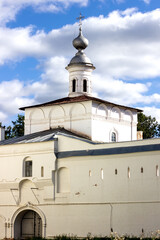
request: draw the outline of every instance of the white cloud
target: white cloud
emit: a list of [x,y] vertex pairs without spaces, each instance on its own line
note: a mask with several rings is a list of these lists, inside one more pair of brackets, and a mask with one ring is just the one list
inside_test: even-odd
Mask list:
[[21,82],[19,80],[15,79],[16,80],[8,81],[4,81],[0,83],[0,121],[6,121],[7,117],[8,117],[17,113],[18,112],[18,108],[25,105],[30,105],[34,103],[35,102],[34,99],[30,99],[27,95],[27,93],[25,90],[25,85]]
[[158,122],[160,123],[160,108],[157,108],[153,106],[154,107],[145,107],[141,108],[143,109],[145,115],[155,117]]
[[[83,34],[91,41],[88,47],[85,51],[96,67],[94,74],[93,87],[98,97],[121,104],[133,106],[144,105],[144,104],[153,106],[160,103],[160,95],[158,91],[152,94],[149,92],[152,85],[150,79],[154,77],[160,77],[160,69],[159,65],[160,61],[160,10],[158,9],[150,12],[144,13],[139,12],[135,9],[127,9],[123,12],[117,11],[111,12],[108,17],[101,16],[88,18],[83,21]],[[18,107],[28,105],[39,102],[43,102],[66,96],[68,93],[68,74],[65,67],[76,52],[71,43],[72,39],[78,35],[78,27],[75,23],[74,25],[67,25],[59,29],[53,30],[48,33],[41,31],[35,31],[33,26],[11,29],[4,27],[0,29],[0,65],[5,64],[9,61],[19,61],[27,56],[36,58],[39,62],[39,67],[43,72],[40,79],[42,80],[24,84],[21,80],[13,80],[8,83],[4,81],[0,84],[3,90],[0,96],[0,113],[5,112],[8,116],[16,113]],[[6,115],[1,118],[5,119]],[[13,94],[11,90],[14,89]]]
[[27,86],[27,91],[32,94],[34,93],[36,103],[37,102],[50,101],[54,99],[67,96],[68,92],[68,82],[68,72],[64,69],[67,65],[67,61],[68,60],[63,57],[52,57],[45,61],[46,62],[41,63],[41,67],[43,68],[44,72],[41,76],[42,80],[38,82],[34,82],[34,83]]
[[33,27],[29,26],[31,27],[21,28],[10,29],[8,28],[0,28],[0,53],[1,51],[0,60],[0,64],[3,64],[8,61],[18,61],[23,58],[27,56],[31,56],[36,57],[40,56],[44,56],[46,51],[45,46],[43,48],[43,44],[41,44],[41,39],[43,39],[44,33],[42,32],[38,32],[34,35],[32,35]]
[[36,11],[47,12],[53,12],[62,11],[62,9],[66,8],[73,4],[78,4],[81,6],[87,6],[88,2],[88,0],[45,0],[1,0],[0,3],[0,25],[2,26],[6,24],[8,22],[12,20],[15,20],[15,18],[18,12],[22,9],[28,6],[29,6],[33,7]]
[[[84,20],[83,29],[84,33],[90,41],[89,47],[86,51],[87,55],[91,58],[97,68],[98,73],[105,74],[127,80],[150,78],[160,76],[160,70],[159,66],[160,58],[159,51],[160,53],[160,10],[158,9],[151,12],[145,13],[136,12],[135,9],[128,9],[122,12],[116,11],[112,12],[108,17],[94,17]],[[40,31],[34,32],[34,28],[32,26],[25,28],[17,28],[13,29],[3,28],[0,29],[0,64],[2,64],[9,60],[18,60],[24,57],[29,56],[38,58],[42,57],[57,56],[70,56],[72,57],[75,51],[71,45],[71,40],[77,35],[78,29],[77,24],[72,25],[67,25],[59,29],[53,30],[47,34],[46,32]]]
[[[142,79],[160,76],[160,69],[159,67],[160,57],[159,53],[160,49],[160,10],[158,9],[151,12],[146,13],[134,12],[130,15],[124,15],[124,12],[115,11],[111,13],[108,17],[90,18],[85,22],[88,35],[91,40],[88,50],[92,60],[96,65],[99,72],[113,76],[117,78],[128,79]],[[95,32],[96,34],[92,33]]]
[[130,15],[131,15],[139,10],[136,8],[129,8],[125,10],[120,13],[125,16]]
[[149,4],[151,1],[152,0],[142,0],[147,4]]
[[125,0],[116,0],[117,3],[121,3],[125,2]]

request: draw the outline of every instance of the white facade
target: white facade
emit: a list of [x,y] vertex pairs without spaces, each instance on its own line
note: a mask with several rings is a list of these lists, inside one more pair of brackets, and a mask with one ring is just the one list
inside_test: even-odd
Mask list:
[[[88,67],[86,68],[85,66],[74,65],[74,66],[65,68],[69,71],[69,97],[74,97],[82,95],[83,94],[81,93],[86,94],[91,96],[92,92],[92,83],[91,74],[94,68],[92,67]],[[73,81],[75,81],[75,91],[73,91]],[[86,89],[84,92],[84,81],[86,81]]]
[[[22,229],[26,229],[27,224],[23,216],[26,214],[37,213],[41,221],[39,233],[43,237],[51,238],[57,235],[68,234],[76,235],[80,237],[84,237],[88,234],[104,236],[110,235],[112,231],[121,235],[125,234],[139,236],[143,233],[145,235],[149,235],[153,232],[159,229],[160,215],[160,200],[159,191],[160,185],[159,166],[160,150],[154,150],[155,146],[160,146],[160,139],[142,141],[118,143],[94,144],[87,140],[64,134],[57,133],[52,141],[3,145],[0,148],[0,159],[1,163],[0,174],[0,238],[20,238]],[[25,161],[32,161],[32,176],[28,177],[24,176],[25,168]],[[113,154],[102,153],[104,149],[108,151],[113,151]],[[152,151],[147,150],[152,146]],[[136,150],[135,147],[142,150],[140,151]],[[121,149],[119,153],[116,149]],[[30,229],[27,230],[32,233]],[[100,150],[99,154],[96,153]]]
[[27,108],[25,111],[25,134],[28,134],[52,128],[63,127],[68,130],[82,134],[90,139],[94,141],[103,142],[112,142],[111,136],[113,132],[116,134],[116,141],[126,141],[137,140],[137,110],[125,107],[121,107],[114,104],[109,104],[105,103],[97,102],[92,98],[85,101],[70,103],[70,102],[63,104],[48,106],[43,106]]
[[[4,137],[0,134],[0,210],[0,239],[7,238],[24,239],[28,237],[37,237],[52,238],[57,235],[67,234],[85,238],[89,233],[93,236],[110,236],[111,233],[116,232],[121,235],[148,236],[159,229],[160,217],[160,175],[159,171],[160,165],[160,139],[154,139],[137,141],[137,114],[140,110],[111,103],[91,96],[91,72],[94,68],[82,51],[88,44],[80,29],[80,33],[74,42],[74,46],[79,50],[68,66],[70,86],[69,97],[38,105],[22,108],[25,112],[25,136],[18,138],[2,141]],[[73,80],[77,80],[77,85],[72,86]],[[87,81],[84,85],[83,79]]]

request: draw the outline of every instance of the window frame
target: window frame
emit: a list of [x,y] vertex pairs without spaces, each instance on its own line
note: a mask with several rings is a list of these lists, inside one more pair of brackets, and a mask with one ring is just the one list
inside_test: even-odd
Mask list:
[[83,92],[87,92],[87,80],[85,79],[83,79]]
[[72,82],[72,92],[76,92],[76,79],[73,79]]
[[32,160],[25,160],[24,165],[24,177],[32,177],[32,176],[33,170],[32,172],[33,168],[33,165]]
[[[113,130],[111,133],[111,142],[117,142],[117,135]],[[113,135],[114,135],[114,136],[113,137]]]

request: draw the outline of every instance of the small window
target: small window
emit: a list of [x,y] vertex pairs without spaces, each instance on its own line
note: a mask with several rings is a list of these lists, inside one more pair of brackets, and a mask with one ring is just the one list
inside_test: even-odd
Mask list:
[[112,132],[111,139],[112,142],[116,142],[116,133],[114,132]]
[[117,175],[118,174],[118,170],[116,168],[115,170],[115,175]]
[[130,178],[130,168],[128,166],[128,178]]
[[141,167],[141,173],[143,173],[143,167]]
[[159,166],[157,164],[156,169],[156,176],[159,177]]
[[83,92],[87,92],[87,80],[83,80]]
[[89,171],[89,177],[93,176],[92,175],[92,173],[90,169]]
[[41,170],[41,177],[44,177],[44,167],[42,165]]
[[25,177],[32,177],[32,161],[25,161]]
[[72,92],[76,92],[76,81],[75,78],[72,82]]
[[101,169],[101,178],[103,181],[104,177],[104,173],[102,167]]

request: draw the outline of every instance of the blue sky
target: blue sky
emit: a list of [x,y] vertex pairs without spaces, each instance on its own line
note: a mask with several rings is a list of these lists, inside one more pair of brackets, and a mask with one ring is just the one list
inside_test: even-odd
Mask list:
[[93,73],[93,95],[100,98],[113,102],[143,109],[145,114],[155,116],[160,123],[160,15],[160,0],[15,0],[1,0],[0,5],[0,96],[0,122],[6,125],[19,113],[18,108],[24,106],[50,101],[59,98],[68,96],[68,72],[64,69],[76,52],[72,45],[72,41],[78,34],[78,24],[76,19],[80,12],[85,16],[82,27],[84,36],[88,38],[89,45],[85,52],[97,69]]

